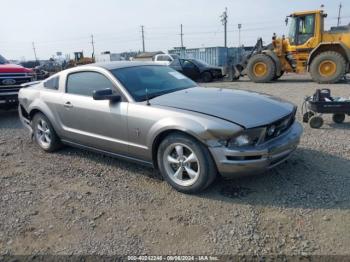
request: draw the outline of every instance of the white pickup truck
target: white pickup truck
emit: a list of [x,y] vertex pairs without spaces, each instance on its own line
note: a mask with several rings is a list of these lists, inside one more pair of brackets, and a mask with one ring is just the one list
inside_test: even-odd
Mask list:
[[179,58],[179,56],[175,54],[158,54],[154,56],[152,60],[156,63],[159,64],[165,65],[169,65],[174,60]]
[[147,55],[137,56],[132,59],[134,61],[152,61],[157,64],[166,65],[170,65],[170,63],[179,58],[179,56],[175,54],[157,54],[155,55]]

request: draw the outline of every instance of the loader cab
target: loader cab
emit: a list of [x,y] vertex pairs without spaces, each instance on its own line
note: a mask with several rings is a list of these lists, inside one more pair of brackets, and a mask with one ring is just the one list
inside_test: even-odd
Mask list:
[[287,17],[288,25],[289,23],[288,38],[289,42],[291,46],[295,46],[297,48],[312,48],[316,46],[321,40],[323,28],[323,18],[326,17],[322,10],[317,10],[315,11],[310,11],[304,12],[294,13]]
[[290,44],[292,45],[296,45],[297,46],[305,44],[310,38],[314,37],[315,31],[315,14],[306,14],[308,15],[295,16],[291,16],[290,19],[290,23],[288,36]]

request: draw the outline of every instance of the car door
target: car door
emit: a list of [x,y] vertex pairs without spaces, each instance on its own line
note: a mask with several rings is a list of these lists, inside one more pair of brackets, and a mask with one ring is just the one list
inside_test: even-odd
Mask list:
[[200,71],[198,67],[192,62],[189,60],[185,59],[181,59],[180,62],[181,62],[182,70],[185,75],[193,80],[196,80],[200,78]]
[[64,131],[64,138],[70,142],[75,143],[94,148],[120,154],[127,154],[128,150],[127,135],[127,111],[128,103],[124,98],[119,102],[114,102],[107,100],[94,100],[92,96],[94,90],[98,90],[110,88],[116,93],[120,93],[118,89],[107,76],[99,72],[93,71],[86,71],[82,72],[76,72],[68,74],[66,80],[66,88],[65,92],[61,97],[61,104],[59,110],[59,115]]

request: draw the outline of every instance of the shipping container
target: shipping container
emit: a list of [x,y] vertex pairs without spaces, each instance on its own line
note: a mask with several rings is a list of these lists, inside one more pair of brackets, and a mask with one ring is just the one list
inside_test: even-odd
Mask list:
[[239,48],[233,47],[229,48],[221,47],[205,47],[201,48],[192,48],[188,49],[184,48],[175,48],[168,51],[171,54],[176,54],[180,56],[180,58],[198,59],[204,61],[210,65],[222,67],[230,63],[233,64],[237,64],[241,59],[245,52],[243,48]]

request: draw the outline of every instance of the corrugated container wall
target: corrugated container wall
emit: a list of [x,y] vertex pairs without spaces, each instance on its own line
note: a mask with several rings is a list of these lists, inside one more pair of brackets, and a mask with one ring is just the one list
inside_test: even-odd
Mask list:
[[177,48],[167,51],[171,54],[176,54],[180,56],[180,58],[200,59],[211,65],[221,67],[227,65],[228,63],[232,63],[237,64],[241,59],[242,48],[236,48],[214,47],[193,48],[189,49],[181,48]]

